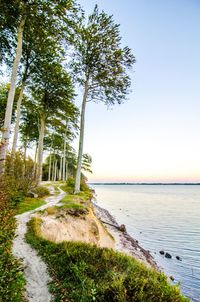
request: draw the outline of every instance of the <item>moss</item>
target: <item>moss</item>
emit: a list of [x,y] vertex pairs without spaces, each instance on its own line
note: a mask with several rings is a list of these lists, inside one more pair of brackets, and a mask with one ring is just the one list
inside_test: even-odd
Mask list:
[[183,297],[177,287],[169,284],[165,275],[154,270],[149,269],[142,264],[131,257],[125,255],[106,248],[99,248],[85,243],[69,242],[65,242],[58,244],[42,239],[40,235],[40,228],[41,220],[33,218],[28,225],[28,232],[26,236],[27,241],[35,248],[39,251],[39,253],[47,264],[52,280],[50,285],[50,289],[53,294],[56,302],[62,301],[83,302],[95,301],[104,302],[133,302],[185,302],[190,300]]
[[23,201],[18,204],[17,209],[17,214],[21,214],[25,212],[33,210],[47,203],[42,199],[38,198],[36,198],[26,197]]

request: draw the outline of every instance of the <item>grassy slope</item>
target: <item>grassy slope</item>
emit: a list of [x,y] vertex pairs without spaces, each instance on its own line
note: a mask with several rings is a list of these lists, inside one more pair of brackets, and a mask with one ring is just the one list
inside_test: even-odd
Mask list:
[[130,257],[114,251],[82,243],[68,242],[57,244],[50,242],[41,238],[40,233],[40,229],[41,219],[35,218],[29,222],[28,231],[26,238],[28,242],[39,251],[39,253],[47,264],[51,275],[53,279],[50,286],[52,292],[54,293],[56,302],[66,301],[85,302],[93,301],[106,302],[134,302],[185,302],[189,301],[181,295],[178,288],[169,284],[165,275],[153,270],[148,269],[142,264]]

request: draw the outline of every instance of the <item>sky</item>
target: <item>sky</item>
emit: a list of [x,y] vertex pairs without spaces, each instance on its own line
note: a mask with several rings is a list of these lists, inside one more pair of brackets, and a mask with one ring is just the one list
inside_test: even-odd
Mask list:
[[89,182],[200,182],[200,38],[200,0],[194,0],[128,0],[124,1],[118,0],[78,0],[87,13],[91,12],[95,4],[109,14],[113,14],[114,18],[120,25],[123,46],[127,45],[131,47],[136,58],[136,63],[131,73],[132,85],[132,92],[124,104],[114,106],[110,111],[102,104],[88,103],[86,110],[86,124],[85,131],[84,152],[91,154],[93,161],[92,166],[93,174],[87,174]]

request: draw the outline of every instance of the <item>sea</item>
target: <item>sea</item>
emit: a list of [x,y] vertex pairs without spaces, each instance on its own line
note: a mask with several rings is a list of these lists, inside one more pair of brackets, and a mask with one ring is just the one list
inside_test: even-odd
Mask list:
[[[178,283],[183,294],[188,297],[194,302],[200,302],[200,185],[169,185],[163,184],[155,185],[146,184],[142,185],[130,184],[90,184],[96,193],[96,203],[100,206],[106,209],[115,217],[119,224],[125,224],[127,230],[130,235],[139,241],[140,245],[150,252],[156,261],[159,267],[164,271],[167,276],[174,276],[174,284]],[[169,259],[160,254],[160,250],[170,253],[173,258]],[[176,256],[180,256],[180,260],[177,260]]]

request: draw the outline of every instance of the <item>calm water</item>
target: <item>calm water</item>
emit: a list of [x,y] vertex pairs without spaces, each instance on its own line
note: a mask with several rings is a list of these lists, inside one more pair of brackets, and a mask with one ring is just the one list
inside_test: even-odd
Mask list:
[[[151,252],[157,262],[164,270],[167,275],[175,277],[175,281],[181,283],[182,292],[196,302],[200,302],[200,186],[185,186],[159,185],[155,186],[147,185],[93,185],[97,195],[97,203],[111,212],[120,224],[125,224],[129,233],[135,238],[139,240],[140,244]],[[167,259],[159,254],[160,249],[166,251],[172,255],[172,259]],[[182,261],[175,260],[176,254],[181,257]]]

